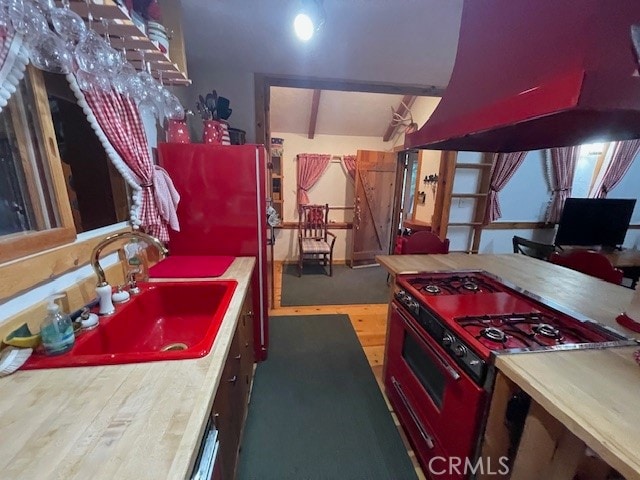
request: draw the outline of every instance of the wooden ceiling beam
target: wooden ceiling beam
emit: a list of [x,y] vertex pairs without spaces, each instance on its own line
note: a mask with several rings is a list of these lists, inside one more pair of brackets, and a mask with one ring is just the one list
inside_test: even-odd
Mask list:
[[317,120],[321,91],[320,89],[315,89],[313,92],[313,96],[312,100],[310,120],[309,123],[308,137],[310,140],[314,138]]
[[[417,97],[414,95],[404,95],[402,101],[399,105],[394,111],[400,115],[405,116],[415,101]],[[393,125],[393,118],[392,118],[383,137],[383,141],[386,142],[390,140],[396,133],[400,125]]]

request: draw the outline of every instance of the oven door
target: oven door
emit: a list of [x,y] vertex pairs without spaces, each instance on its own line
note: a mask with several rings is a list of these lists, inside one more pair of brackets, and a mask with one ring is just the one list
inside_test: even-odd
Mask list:
[[438,344],[431,340],[412,317],[400,306],[393,301],[389,329],[389,340],[386,358],[387,364],[385,383],[387,390],[396,392],[398,382],[408,405],[416,419],[433,438],[433,442],[449,456],[466,457],[473,458],[481,418],[487,399],[487,393],[469,377]]

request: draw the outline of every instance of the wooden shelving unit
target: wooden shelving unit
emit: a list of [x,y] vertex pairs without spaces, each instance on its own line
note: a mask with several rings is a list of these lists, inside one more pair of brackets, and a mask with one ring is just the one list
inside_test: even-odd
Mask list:
[[89,23],[89,11],[93,18],[91,28],[103,36],[107,33],[101,22],[102,17],[110,21],[107,28],[112,46],[119,50],[125,49],[128,61],[138,70],[142,70],[142,59],[144,55],[144,61],[150,64],[152,75],[166,85],[190,85],[191,81],[175,62],[170,59],[168,54],[162,52],[157,42],[150,40],[146,35],[133,21],[124,6],[120,6],[113,0],[88,0],[88,5],[85,0],[70,0],[70,8]]
[[272,206],[277,212],[281,220],[283,220],[283,187],[282,162],[283,150],[281,146],[273,145],[269,152],[270,158],[270,182],[269,184],[270,190],[269,194],[272,201]]
[[[283,176],[280,174],[272,173],[271,178],[271,196],[272,202],[274,207],[278,213],[279,217],[282,218],[283,200]],[[272,157],[272,162],[274,165],[274,172],[276,168],[280,168],[280,157]]]

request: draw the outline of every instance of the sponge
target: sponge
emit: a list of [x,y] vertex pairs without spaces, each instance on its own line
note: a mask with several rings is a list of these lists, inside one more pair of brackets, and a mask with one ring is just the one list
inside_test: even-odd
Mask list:
[[3,339],[3,343],[13,346],[23,348],[33,348],[37,347],[40,342],[40,334],[32,334],[27,324],[25,323],[15,330],[9,334]]

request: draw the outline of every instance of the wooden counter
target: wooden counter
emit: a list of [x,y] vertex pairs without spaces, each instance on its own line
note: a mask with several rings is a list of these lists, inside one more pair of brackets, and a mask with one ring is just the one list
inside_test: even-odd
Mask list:
[[[496,362],[497,368],[527,393],[538,404],[559,421],[572,433],[628,479],[640,479],[640,368],[633,359],[632,354],[637,348],[627,347],[614,349],[532,353],[500,356]],[[410,255],[377,257],[379,263],[386,267],[392,274],[425,271],[461,269],[482,269],[499,276],[529,291],[563,305],[616,329],[628,336],[637,338],[638,334],[619,326],[614,318],[630,304],[634,291],[552,264],[521,255],[482,255],[450,254],[445,255]]]
[[628,479],[640,479],[640,368],[631,356],[638,348],[626,347],[603,350],[591,350],[515,355],[497,357],[496,367],[520,387],[540,405],[608,463]]
[[230,346],[255,262],[254,258],[237,258],[220,279],[236,279],[238,284],[209,355],[201,359],[143,363],[100,367],[65,368],[46,370],[19,371],[0,380],[0,479],[93,479],[176,479],[189,477],[222,372],[222,365]]

